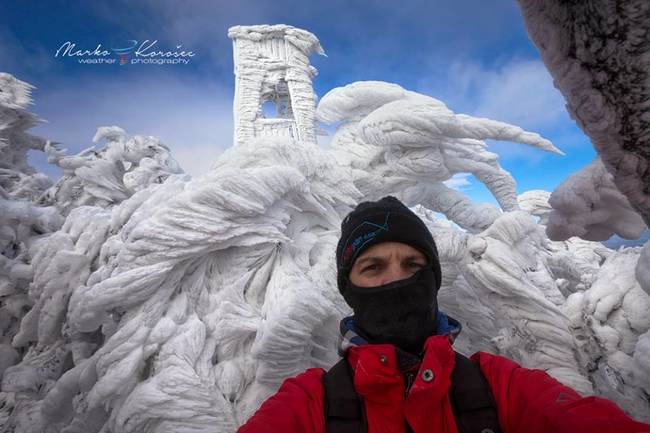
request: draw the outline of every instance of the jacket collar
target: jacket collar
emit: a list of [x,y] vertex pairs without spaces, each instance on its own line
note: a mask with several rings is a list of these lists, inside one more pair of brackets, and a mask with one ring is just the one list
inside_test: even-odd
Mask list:
[[[365,399],[374,401],[378,404],[396,404],[405,400],[405,378],[399,350],[395,346],[388,344],[369,344],[350,347],[347,353],[347,360],[354,372],[353,379],[356,392]],[[422,360],[411,354],[409,356],[418,358],[418,363],[411,372],[416,373],[407,400],[412,401],[419,400],[422,405],[424,401],[439,401],[449,389],[454,362],[454,354],[449,335],[432,335],[425,342]]]
[[[340,323],[339,350],[339,355],[344,357],[347,351],[352,347],[367,345],[374,343],[361,336],[354,322],[354,316],[350,316],[342,319]],[[463,326],[457,321],[439,310],[437,320],[437,326],[436,335],[448,335],[452,343],[461,331]]]

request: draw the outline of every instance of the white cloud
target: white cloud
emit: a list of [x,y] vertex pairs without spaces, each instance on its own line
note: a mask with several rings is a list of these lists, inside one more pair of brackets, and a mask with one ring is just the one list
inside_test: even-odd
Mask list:
[[444,182],[445,185],[450,188],[462,191],[466,187],[472,185],[469,179],[473,176],[469,173],[457,173],[450,179]]
[[473,114],[509,122],[530,129],[539,129],[556,124],[564,118],[569,119],[564,106],[564,100],[561,94],[553,85],[552,78],[541,61],[537,60],[531,61],[516,61],[506,64],[503,68],[476,77],[482,84]]
[[[442,100],[454,111],[511,123],[530,131],[537,132],[549,139],[559,136],[567,136],[578,129],[566,111],[563,96],[554,86],[552,78],[540,60],[530,60],[512,59],[492,68],[475,62],[458,59],[451,62],[445,71],[431,74],[418,83],[417,91],[431,95]],[[538,160],[542,158],[543,152],[524,145],[511,143],[490,142],[490,149],[499,154],[502,158]],[[564,148],[565,143],[555,143],[559,148]]]
[[474,62],[458,59],[451,62],[445,72],[420,80],[417,90],[441,99],[450,105],[452,109],[474,115],[512,123],[530,129],[541,129],[569,119],[565,109],[563,95],[554,87],[552,79],[541,60],[527,60],[513,59],[495,67],[489,67]]

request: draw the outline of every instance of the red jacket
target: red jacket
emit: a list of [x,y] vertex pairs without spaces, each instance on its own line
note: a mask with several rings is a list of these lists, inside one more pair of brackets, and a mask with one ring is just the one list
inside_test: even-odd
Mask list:
[[[450,378],[454,362],[454,354],[447,336],[432,336],[426,342],[424,356],[419,373],[406,398],[403,377],[397,366],[395,348],[385,344],[356,346],[348,349],[348,360],[354,372],[354,388],[363,398],[370,433],[405,433],[405,418],[415,433],[458,433],[449,398]],[[490,386],[497,404],[498,414],[503,433],[605,433],[650,432],[650,425],[634,421],[608,400],[596,397],[583,398],[572,389],[562,385],[543,371],[526,369],[503,357],[480,352],[471,357],[478,363]],[[257,412],[239,429],[237,433],[325,433],[323,369],[310,369],[305,372],[284,382],[277,393],[264,402]],[[434,373],[433,380],[425,382],[420,374],[428,368]]]

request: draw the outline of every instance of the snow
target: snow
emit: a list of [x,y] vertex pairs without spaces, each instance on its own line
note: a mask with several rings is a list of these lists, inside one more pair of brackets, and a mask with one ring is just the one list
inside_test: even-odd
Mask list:
[[[290,123],[314,115],[323,122],[341,122],[327,150],[309,139],[270,134],[247,136],[218,157],[209,173],[195,179],[183,174],[166,146],[153,137],[131,136],[117,126],[99,128],[93,142],[105,144],[70,157],[49,142],[26,134],[36,118],[27,112],[29,86],[4,73],[1,82],[0,104],[0,142],[14,161],[3,168],[17,174],[2,178],[0,204],[0,330],[0,423],[17,432],[232,432],[287,378],[311,367],[327,368],[337,361],[338,320],[350,312],[336,288],[334,254],[341,219],[360,201],[395,194],[423,218],[436,240],[444,274],[439,299],[441,309],[462,322],[464,329],[454,346],[465,354],[483,350],[508,356],[526,367],[542,369],[582,393],[607,396],[636,418],[649,421],[650,352],[650,252],[649,247],[614,250],[587,239],[602,231],[633,235],[617,225],[620,218],[639,222],[597,165],[577,177],[597,180],[590,194],[571,196],[571,180],[556,192],[532,191],[517,196],[515,179],[499,165],[499,156],[487,150],[486,139],[503,140],[560,153],[547,139],[513,125],[452,112],[441,101],[383,82],[357,82],[328,92],[317,107],[293,103]],[[253,41],[281,35],[306,56],[321,45],[307,33],[282,25],[232,29],[234,40]],[[478,204],[443,183],[458,173],[471,173],[488,187],[500,206]],[[21,180],[40,177],[25,161],[25,153],[35,145],[65,172],[56,185]],[[551,240],[547,234],[560,229],[556,218],[572,221],[563,240]],[[555,200],[579,203],[565,209]]]
[[626,239],[638,239],[647,228],[641,216],[631,206],[627,198],[617,188],[613,181],[613,177],[605,168],[600,159],[596,158],[591,164],[580,171],[572,175],[555,189],[548,201],[553,209],[550,214],[547,232],[551,239],[560,240],[565,240],[573,236],[578,236],[584,239],[599,241],[607,240],[614,234]]

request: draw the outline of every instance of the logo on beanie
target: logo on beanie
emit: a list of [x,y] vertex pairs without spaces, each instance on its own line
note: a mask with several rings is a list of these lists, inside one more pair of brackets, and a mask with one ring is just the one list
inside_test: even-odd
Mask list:
[[389,231],[388,219],[391,212],[386,213],[384,224],[380,225],[369,221],[364,221],[357,226],[351,233],[350,238],[359,230],[368,229],[373,229],[375,230],[357,236],[352,242],[347,245],[342,255],[342,264],[344,264],[362,247],[376,238],[381,231]]

